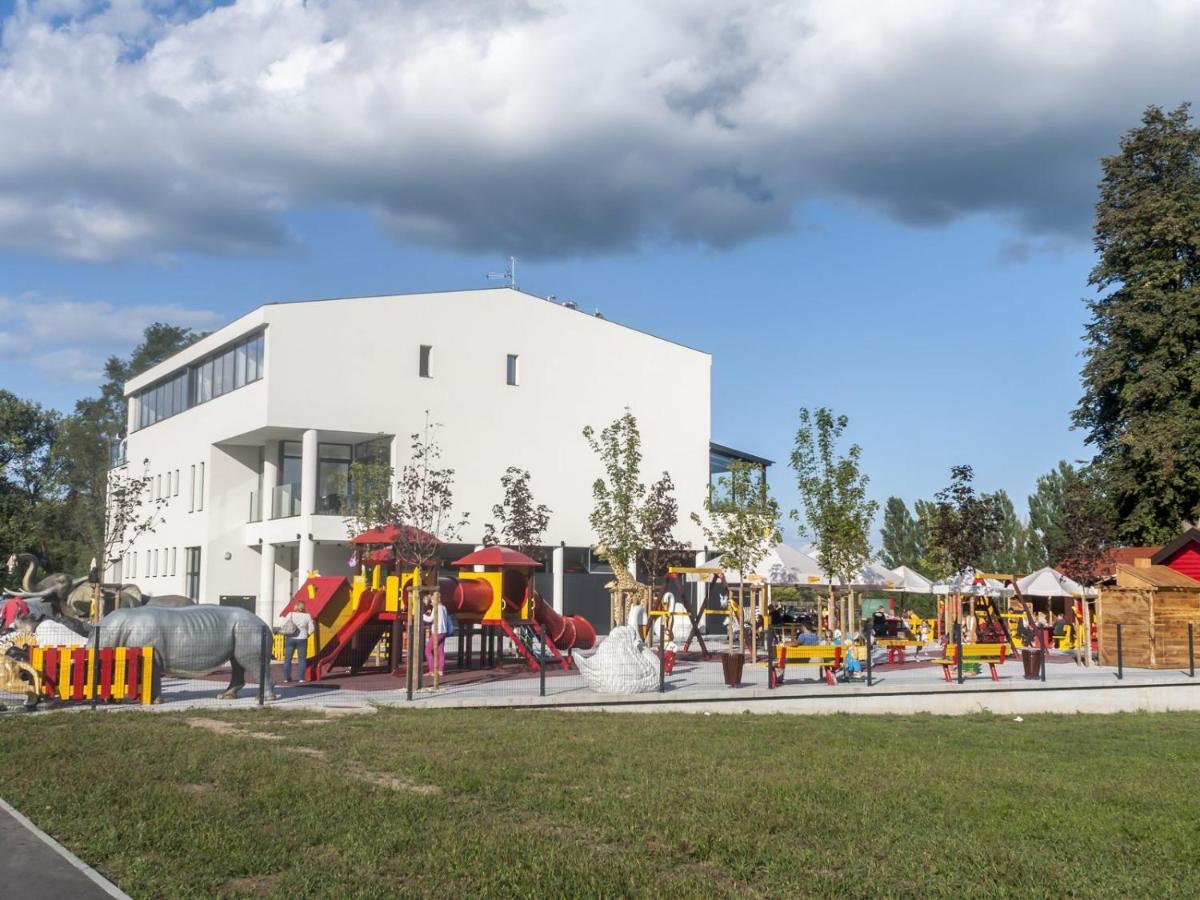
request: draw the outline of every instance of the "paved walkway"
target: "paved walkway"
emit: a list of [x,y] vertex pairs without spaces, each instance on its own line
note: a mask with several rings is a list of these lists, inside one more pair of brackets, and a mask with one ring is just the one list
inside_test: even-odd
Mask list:
[[40,830],[4,801],[0,799],[0,895],[27,900],[100,900],[104,898],[129,898],[125,894]]

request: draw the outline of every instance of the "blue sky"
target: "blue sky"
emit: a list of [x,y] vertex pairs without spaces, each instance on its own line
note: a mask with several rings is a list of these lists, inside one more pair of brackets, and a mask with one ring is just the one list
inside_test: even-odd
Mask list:
[[614,319],[713,352],[713,439],[779,460],[771,481],[786,508],[797,502],[786,463],[799,406],[827,405],[848,415],[876,496],[930,497],[957,463],[973,464],[981,490],[1007,489],[1021,509],[1039,474],[1086,451],[1068,421],[1077,397],[1098,161],[1151,103],[1174,108],[1200,83],[1200,6],[1181,0],[1084,0],[898,4],[695,0],[649,4],[631,0],[421,2],[301,0],[169,3],[162,0],[0,0],[0,133],[10,137],[0,158],[0,385],[63,410],[94,386],[104,356],[128,352],[144,326],[155,319],[209,329],[267,300],[476,287],[515,253],[524,290],[573,299]]

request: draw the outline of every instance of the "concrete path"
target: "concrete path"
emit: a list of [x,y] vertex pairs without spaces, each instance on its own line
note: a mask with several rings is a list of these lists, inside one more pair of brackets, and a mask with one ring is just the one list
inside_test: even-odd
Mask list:
[[24,816],[4,801],[0,801],[0,896],[20,897],[24,900],[101,900],[105,898],[129,898],[125,894],[35,826]]

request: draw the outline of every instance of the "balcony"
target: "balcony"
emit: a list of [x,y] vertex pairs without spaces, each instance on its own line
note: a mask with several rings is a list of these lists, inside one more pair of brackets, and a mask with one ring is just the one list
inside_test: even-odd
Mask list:
[[299,485],[289,484],[275,486],[272,491],[271,514],[270,518],[274,519],[294,517],[301,515],[301,493]]

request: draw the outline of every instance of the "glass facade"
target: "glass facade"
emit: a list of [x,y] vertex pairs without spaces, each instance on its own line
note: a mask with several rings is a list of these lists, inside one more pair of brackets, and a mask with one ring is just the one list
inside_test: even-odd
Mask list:
[[165,380],[134,395],[133,421],[130,430],[138,430],[261,379],[264,373],[264,332],[259,332],[207,357]]

